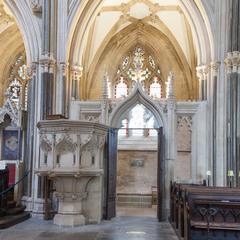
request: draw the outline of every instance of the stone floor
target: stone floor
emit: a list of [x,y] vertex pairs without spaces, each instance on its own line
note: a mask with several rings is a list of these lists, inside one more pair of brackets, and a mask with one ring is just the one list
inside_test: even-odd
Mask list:
[[[169,223],[158,223],[155,217],[148,216],[150,212],[145,211],[145,216],[129,216],[132,215],[136,215],[137,211],[133,209],[130,211],[125,211],[122,209],[118,213],[118,217],[117,217],[111,221],[105,221],[98,225],[93,225],[71,228],[67,228],[55,226],[52,221],[44,221],[34,217],[26,221],[8,229],[0,231],[0,240],[164,240],[177,240],[177,238]],[[128,216],[120,216],[127,212],[128,212]]]

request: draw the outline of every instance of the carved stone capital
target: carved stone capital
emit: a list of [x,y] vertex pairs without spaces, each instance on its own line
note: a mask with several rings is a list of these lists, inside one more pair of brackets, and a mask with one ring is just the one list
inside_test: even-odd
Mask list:
[[238,72],[240,73],[240,52],[238,51],[233,51],[235,52],[231,52],[227,53],[227,56],[224,62],[225,62],[226,70],[227,68],[227,73],[231,73]]
[[201,82],[201,80],[205,80],[207,79],[207,75],[209,71],[209,67],[206,65],[200,65],[202,66],[197,66],[196,68],[197,76]]
[[31,10],[32,8],[33,13],[37,14],[38,13],[42,13],[42,8],[41,4],[37,3],[33,1],[29,4],[31,5]]
[[68,65],[68,63],[62,62],[60,62],[61,69],[63,76],[66,76],[67,69]]
[[217,61],[212,62],[210,65],[211,70],[212,68],[213,74],[215,77],[218,73],[219,68],[221,64],[221,62]]
[[43,55],[39,62],[40,63],[42,67],[44,72],[53,72],[54,69],[56,65],[56,60],[52,57],[53,56]]
[[79,81],[81,79],[83,71],[83,67],[79,65],[74,65],[72,66],[71,67],[71,72],[73,80]]

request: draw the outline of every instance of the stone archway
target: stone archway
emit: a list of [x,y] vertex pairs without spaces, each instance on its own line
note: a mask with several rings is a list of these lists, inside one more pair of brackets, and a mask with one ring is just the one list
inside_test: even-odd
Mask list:
[[141,84],[137,82],[131,94],[122,101],[118,103],[111,113],[109,117],[109,125],[112,127],[116,128],[120,126],[118,126],[119,120],[123,114],[125,112],[132,107],[139,103],[143,105],[152,112],[157,121],[158,125],[158,127],[162,127],[166,130],[167,125],[165,117],[163,113],[163,108],[155,103],[152,98],[149,97],[143,90]]
[[157,124],[157,129],[158,135],[157,142],[157,181],[158,197],[158,201],[157,216],[159,221],[166,220],[168,213],[163,211],[167,208],[166,204],[166,200],[167,196],[164,193],[169,184],[166,184],[166,177],[170,174],[166,172],[165,165],[165,156],[166,148],[165,141],[167,137],[166,132],[166,122],[165,117],[162,110],[143,90],[140,83],[137,82],[131,94],[117,105],[110,115],[109,120],[109,124],[111,127],[108,138],[108,146],[107,175],[107,188],[111,188],[111,191],[106,191],[110,194],[110,198],[106,194],[106,202],[109,198],[111,202],[110,204],[106,203],[106,211],[107,213],[105,217],[106,219],[110,219],[115,216],[116,212],[116,180],[117,144],[117,131],[120,127],[121,118],[125,115],[123,114],[128,111],[138,104],[141,104],[145,107],[152,113],[156,120]]

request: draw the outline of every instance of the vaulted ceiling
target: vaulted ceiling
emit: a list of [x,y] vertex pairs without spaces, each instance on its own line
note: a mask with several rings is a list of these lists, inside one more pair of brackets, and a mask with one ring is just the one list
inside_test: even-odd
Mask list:
[[[141,42],[142,44],[152,48],[159,63],[162,67],[165,77],[167,77],[167,71],[177,66],[176,78],[182,78],[178,82],[178,84],[184,92],[179,91],[178,99],[192,99],[197,98],[197,86],[195,70],[196,66],[196,59],[194,42],[190,26],[186,18],[179,5],[179,0],[105,0],[99,13],[92,25],[85,39],[85,50],[82,61],[85,71],[84,77],[87,83],[84,84],[82,95],[86,98],[93,96],[98,97],[97,89],[101,88],[96,79],[102,78],[102,74],[106,71],[110,73],[116,71],[117,65],[121,62],[118,62],[129,49],[133,45]],[[88,94],[84,96],[84,92]]]

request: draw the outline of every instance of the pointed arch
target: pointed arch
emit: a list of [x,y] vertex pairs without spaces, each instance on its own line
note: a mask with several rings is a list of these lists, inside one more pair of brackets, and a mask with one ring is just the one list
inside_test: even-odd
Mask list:
[[140,103],[140,104],[144,105],[147,109],[151,111],[157,121],[158,127],[163,127],[165,130],[167,126],[166,124],[166,120],[162,110],[161,107],[156,104],[143,90],[140,84],[140,83],[137,82],[134,89],[131,94],[118,104],[115,108],[110,115],[109,120],[109,125],[112,127],[118,128],[120,120],[124,113],[128,111],[138,104]]
[[5,0],[6,4],[14,16],[15,19],[18,27],[23,37],[23,40],[26,51],[27,59],[28,64],[38,61],[39,56],[41,51],[41,35],[40,26],[37,22],[37,19],[35,19],[29,4],[25,1],[15,1]]

